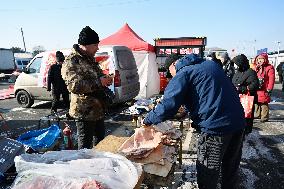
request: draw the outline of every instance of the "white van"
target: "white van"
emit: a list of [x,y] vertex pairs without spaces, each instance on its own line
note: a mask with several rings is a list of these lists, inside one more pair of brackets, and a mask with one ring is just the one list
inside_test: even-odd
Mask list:
[[[115,96],[114,103],[122,103],[131,100],[137,96],[139,92],[140,87],[138,71],[132,51],[128,48],[124,46],[100,46],[98,51],[95,57],[100,64],[105,73],[114,73],[115,75],[113,85],[110,86],[110,89],[114,92]],[[50,51],[41,53],[35,56],[26,67],[25,71],[20,74],[17,79],[14,86],[14,92],[18,103],[23,107],[31,107],[35,100],[52,100],[51,92],[48,92],[46,88],[47,80],[47,75],[50,65],[54,63],[55,59],[55,51]],[[66,50],[61,50],[66,57],[71,53],[71,49],[64,49]]]
[[14,53],[15,61],[18,71],[19,70],[23,71],[31,60],[32,60],[33,56],[31,53]]
[[33,59],[31,58],[15,58],[15,62],[18,70],[19,70],[23,71],[31,60]]

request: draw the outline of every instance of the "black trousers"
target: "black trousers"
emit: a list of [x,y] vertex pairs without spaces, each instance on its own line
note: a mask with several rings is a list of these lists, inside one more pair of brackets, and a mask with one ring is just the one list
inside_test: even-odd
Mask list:
[[198,140],[197,161],[197,180],[199,189],[231,189],[235,188],[238,175],[238,170],[241,158],[244,133],[244,131],[242,130],[235,133],[222,136],[215,136],[205,133],[201,133]]
[[[85,148],[89,149],[93,148],[93,145],[98,143],[105,138],[105,130],[104,119],[100,119],[102,120],[92,121],[90,121],[76,120],[77,133],[78,137],[78,149],[82,149]],[[96,140],[95,144],[93,141],[93,140],[95,136]]]
[[68,110],[70,106],[69,97],[69,93],[68,91],[60,92],[62,91],[52,90],[52,96],[53,98],[52,103],[51,110],[57,112],[58,107],[60,99],[60,95],[62,94],[63,101],[65,108],[68,108]]
[[282,83],[282,90],[284,93],[284,80]]

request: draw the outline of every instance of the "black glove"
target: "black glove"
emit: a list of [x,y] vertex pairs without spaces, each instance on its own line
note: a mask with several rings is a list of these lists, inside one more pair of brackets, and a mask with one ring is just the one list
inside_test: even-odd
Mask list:
[[239,86],[238,90],[240,94],[241,93],[244,94],[248,92],[248,90],[246,86]]

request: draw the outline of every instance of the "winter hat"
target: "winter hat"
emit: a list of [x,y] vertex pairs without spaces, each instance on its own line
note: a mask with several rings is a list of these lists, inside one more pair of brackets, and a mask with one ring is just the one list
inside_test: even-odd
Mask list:
[[56,61],[59,62],[64,62],[65,58],[62,52],[61,51],[57,51],[56,54]]
[[232,62],[236,64],[241,70],[247,70],[249,67],[249,61],[245,55],[243,54],[241,54],[237,56],[232,59]]
[[78,43],[81,45],[85,45],[96,44],[100,42],[99,39],[99,37],[97,33],[88,26],[87,26],[83,28],[79,35]]
[[172,63],[179,59],[179,56],[176,54],[172,54],[168,56],[165,61],[165,66],[164,66],[167,70],[169,68]]

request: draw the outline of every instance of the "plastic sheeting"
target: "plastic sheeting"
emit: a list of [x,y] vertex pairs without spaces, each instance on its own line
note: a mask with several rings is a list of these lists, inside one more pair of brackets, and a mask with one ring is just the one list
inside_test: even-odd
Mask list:
[[158,66],[155,60],[156,59],[156,55],[152,52],[140,51],[133,51],[133,54],[137,65],[139,77],[140,87],[140,91],[137,97],[136,96],[137,99],[142,98],[147,98],[151,97],[156,94],[159,94],[160,90],[160,77],[158,71]]
[[84,185],[84,184],[96,181],[104,187],[102,188],[115,189],[119,188],[124,189],[133,189],[137,183],[139,177],[142,173],[141,165],[133,163],[121,155],[105,152],[100,152],[93,150],[84,149],[82,150],[69,150],[48,152],[44,154],[24,154],[15,158],[15,163],[18,175],[13,184],[13,188],[26,189],[32,186],[37,186],[37,182],[38,182],[47,189],[64,189],[77,188],[81,189]]
[[19,136],[17,140],[18,141],[27,146],[32,148],[33,150],[38,151],[44,151],[48,149],[53,146],[56,142],[61,132],[61,129],[55,124],[54,124],[48,128],[37,130],[29,131]]

